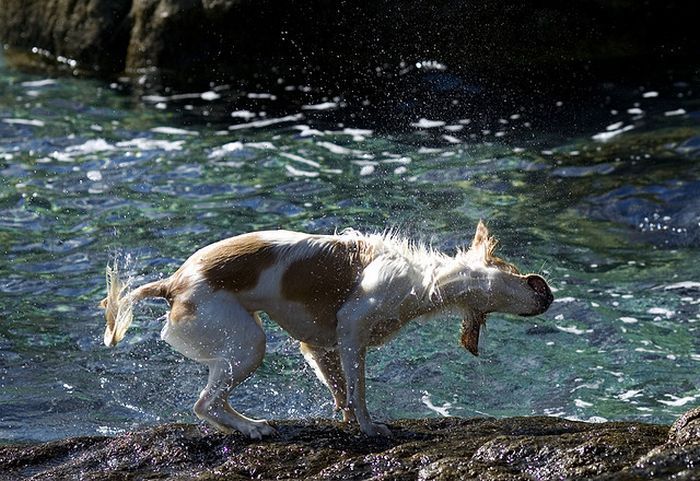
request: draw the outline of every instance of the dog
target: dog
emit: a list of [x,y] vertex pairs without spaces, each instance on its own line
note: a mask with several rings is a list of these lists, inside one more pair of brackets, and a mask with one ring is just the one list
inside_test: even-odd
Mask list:
[[351,229],[334,235],[316,235],[280,230],[249,233],[222,240],[196,251],[172,276],[131,289],[122,281],[116,268],[107,267],[108,296],[101,302],[106,317],[105,344],[112,347],[122,339],[132,319],[132,305],[143,298],[166,298],[170,309],[160,337],[185,356],[208,366],[208,381],[193,408],[196,415],[223,432],[239,431],[255,440],[276,432],[266,421],[250,419],[236,411],[228,402],[230,391],[254,372],[263,360],[266,339],[258,313],[263,311],[300,343],[301,352],[330,391],[345,422],[357,422],[361,431],[370,436],[391,436],[388,426],[372,421],[365,403],[365,355],[368,347],[383,344],[412,319],[452,309],[462,314],[461,344],[474,355],[478,355],[479,333],[488,313],[497,312],[528,316],[544,313],[553,301],[553,293],[544,278],[535,274],[521,275],[515,266],[493,255],[497,243],[480,220],[470,247],[449,256],[390,234],[365,235]]

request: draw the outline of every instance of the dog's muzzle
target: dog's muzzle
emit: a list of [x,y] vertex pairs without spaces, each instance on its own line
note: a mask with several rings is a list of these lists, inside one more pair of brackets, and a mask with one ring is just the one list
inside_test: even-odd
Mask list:
[[538,275],[532,274],[527,276],[526,280],[528,284],[538,296],[539,312],[533,313],[533,315],[545,312],[553,302],[554,298],[550,288],[544,278]]

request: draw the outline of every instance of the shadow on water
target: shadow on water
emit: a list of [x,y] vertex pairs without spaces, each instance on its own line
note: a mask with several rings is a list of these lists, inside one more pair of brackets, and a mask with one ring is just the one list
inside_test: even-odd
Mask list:
[[[700,273],[696,262],[700,240],[700,137],[697,78],[693,73],[628,87],[606,84],[582,101],[572,97],[533,97],[501,106],[433,65],[411,81],[431,83],[430,95],[410,105],[334,96],[299,85],[282,85],[275,91],[216,86],[199,93],[125,95],[120,86],[67,78],[50,79],[22,74],[0,65],[0,379],[0,440],[52,439],[76,434],[111,433],[168,420],[194,420],[189,410],[204,380],[204,369],[180,358],[157,339],[166,305],[155,303],[139,308],[133,330],[117,349],[105,349],[101,343],[103,321],[96,304],[104,292],[103,268],[110,257],[131,258],[131,270],[137,282],[171,272],[195,249],[223,237],[251,230],[283,228],[326,233],[349,226],[374,231],[391,226],[449,252],[469,241],[478,218],[486,219],[502,244],[501,254],[526,270],[543,273],[557,290],[555,303],[545,315],[529,320],[492,316],[480,358],[473,358],[459,348],[457,320],[446,317],[413,324],[391,343],[370,353],[369,408],[382,417],[397,417],[549,414],[587,420],[628,419],[669,422],[698,401]],[[329,397],[299,356],[294,342],[267,320],[268,352],[264,365],[233,395],[235,405],[252,415],[291,418],[333,415]],[[445,107],[427,109],[431,99]]]

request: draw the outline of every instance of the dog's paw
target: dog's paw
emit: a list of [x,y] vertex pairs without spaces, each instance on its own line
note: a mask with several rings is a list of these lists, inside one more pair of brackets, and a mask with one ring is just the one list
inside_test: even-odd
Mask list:
[[365,435],[371,436],[392,437],[392,433],[390,429],[384,424],[378,423],[370,423],[364,426],[361,426],[361,430]]
[[265,421],[256,421],[248,423],[244,426],[241,426],[241,432],[246,435],[251,439],[256,440],[261,440],[263,437],[275,435],[278,432]]

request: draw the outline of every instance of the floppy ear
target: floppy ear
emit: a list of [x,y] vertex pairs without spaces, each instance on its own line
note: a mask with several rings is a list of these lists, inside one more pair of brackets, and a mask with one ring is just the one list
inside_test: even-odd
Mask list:
[[487,256],[489,248],[489,234],[488,230],[482,220],[479,220],[474,238],[471,245],[470,250],[476,253],[481,257],[485,259]]

